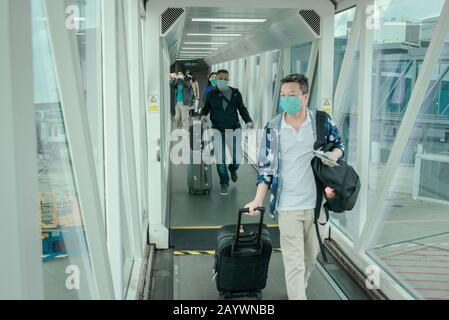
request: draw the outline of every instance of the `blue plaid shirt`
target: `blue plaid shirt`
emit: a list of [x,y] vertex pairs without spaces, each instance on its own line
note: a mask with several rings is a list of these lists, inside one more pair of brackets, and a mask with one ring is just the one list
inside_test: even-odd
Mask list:
[[[270,215],[274,220],[279,201],[279,197],[281,190],[281,176],[279,175],[280,157],[280,147],[279,149],[280,138],[278,133],[280,132],[283,114],[281,114],[269,122],[265,129],[265,130],[258,156],[258,165],[259,171],[257,180],[257,184],[263,183],[268,185],[271,190],[270,209]],[[335,147],[341,149],[344,153],[344,146],[341,140],[338,128],[332,120],[330,116],[325,117],[324,129],[325,131],[324,136],[328,143],[333,143]],[[316,141],[316,110],[312,109],[308,109],[313,125],[315,139]]]

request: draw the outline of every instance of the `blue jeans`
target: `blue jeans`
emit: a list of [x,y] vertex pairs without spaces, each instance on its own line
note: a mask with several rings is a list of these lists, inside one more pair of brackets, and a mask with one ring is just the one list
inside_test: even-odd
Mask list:
[[[240,129],[236,130],[231,129],[226,132],[222,131],[214,130],[214,153],[216,158],[217,164],[217,169],[220,179],[220,185],[229,185],[230,176],[229,178],[228,168],[232,175],[237,172],[243,160],[242,153],[242,135]],[[232,163],[227,163],[226,160],[226,146],[231,150],[232,158]]]

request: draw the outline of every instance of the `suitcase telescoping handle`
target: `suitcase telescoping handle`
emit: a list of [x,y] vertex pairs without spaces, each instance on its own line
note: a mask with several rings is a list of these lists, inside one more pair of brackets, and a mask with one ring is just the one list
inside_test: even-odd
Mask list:
[[[236,232],[235,242],[234,247],[234,252],[237,252],[239,247],[240,241],[240,233],[242,221],[242,217],[244,213],[248,213],[250,212],[249,208],[243,208],[239,210],[238,221]],[[255,209],[255,211],[259,211],[260,213],[260,219],[258,232],[257,237],[257,244],[260,249],[261,245],[261,239],[264,220],[265,207],[260,207]]]

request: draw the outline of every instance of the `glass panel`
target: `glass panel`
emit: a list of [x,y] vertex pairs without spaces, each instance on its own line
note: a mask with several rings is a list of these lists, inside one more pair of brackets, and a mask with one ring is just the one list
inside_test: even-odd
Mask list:
[[341,68],[347,45],[348,37],[352,27],[352,23],[354,18],[356,7],[352,7],[335,15],[334,30],[334,90],[335,90],[341,69]]
[[[341,112],[339,119],[335,119],[335,120],[342,136],[345,147],[345,160],[357,170],[360,166],[357,164],[358,124],[358,93],[357,86],[354,91],[354,84],[359,83],[359,65],[360,57],[359,44],[357,39],[356,54],[355,52],[354,61],[350,64],[349,75],[347,86],[343,91],[348,93],[342,97]],[[342,230],[350,239],[354,240],[358,237],[359,229],[359,209],[357,204],[354,209],[343,214],[339,214],[331,213],[331,219],[332,223]]]
[[[374,52],[373,87],[371,122],[371,154],[369,196],[369,207],[373,206],[377,195],[377,189],[383,179],[383,172],[405,112],[431,38],[444,1],[440,0],[433,0],[427,4],[417,1],[413,1],[413,10],[411,10],[410,2],[402,0],[376,1],[379,12],[380,28],[374,30]],[[427,100],[423,115],[437,111],[440,94],[434,94],[431,100]],[[402,167],[413,166],[415,161],[415,155],[412,148],[407,150],[401,159]],[[445,65],[440,65],[434,72],[432,83],[436,83],[440,77],[447,79],[445,72]],[[416,128],[416,134],[421,135],[420,130],[426,130],[436,124],[430,125],[431,120],[426,120]],[[445,82],[438,81],[437,87],[445,87]],[[416,28],[420,28],[421,32],[416,32]],[[446,98],[442,98],[443,104]]]
[[103,112],[102,89],[102,49],[101,26],[101,0],[73,0],[73,5],[77,6],[80,10],[80,27],[77,31],[76,34],[80,57],[83,85],[88,117],[90,133],[96,169],[97,179],[102,207],[103,215],[105,211],[104,206],[105,192],[104,165],[103,128]]
[[[127,190],[129,182],[127,178],[127,173],[125,148],[124,141],[123,128],[120,124],[120,155],[121,181],[120,185],[121,201],[121,212],[122,212],[120,224],[122,233],[122,250],[123,282],[123,286],[124,290],[123,294],[126,295],[127,290],[131,275],[132,267],[134,259],[132,251],[130,237],[131,235],[129,231],[130,223],[129,219],[132,213],[129,211],[131,198],[130,200]],[[138,236],[136,234],[136,239]]]
[[310,89],[309,87],[310,96],[309,103],[309,107],[313,108],[317,108],[318,105],[319,107],[318,100],[318,89],[319,83],[318,76],[315,76],[319,74],[321,67],[319,61],[319,57],[317,60],[317,65],[315,71],[315,75],[311,84],[309,83]]
[[91,267],[90,255],[86,240],[82,215],[80,208],[68,144],[56,77],[54,59],[50,43],[46,19],[41,0],[32,1],[32,6],[34,81],[35,85],[34,94],[37,128],[38,145],[39,193],[42,222],[42,235],[44,295],[46,299],[90,299],[95,297],[93,273]]
[[[425,98],[392,181],[374,237],[366,251],[411,294],[418,299],[449,299],[448,251],[449,247],[449,221],[447,217],[449,210],[449,117],[445,114],[448,62],[442,59],[449,53],[449,42],[447,41],[439,62],[435,69]],[[403,43],[394,44],[396,51],[406,51],[393,63],[390,58],[393,53],[387,51],[384,44],[377,45],[376,52],[379,63],[374,76],[386,76],[391,94],[383,95],[384,89],[376,85],[374,100],[382,101],[381,95],[388,100],[378,105],[379,111],[373,104],[372,135],[372,156],[370,172],[370,207],[372,207],[377,195],[377,188],[382,186],[383,164],[387,159],[407,107],[407,103],[416,80],[416,75],[407,70],[408,63],[415,64],[416,74],[419,74],[426,51],[444,1],[429,1],[424,4],[419,1],[412,1],[414,10],[404,9],[404,1],[393,1],[381,11],[385,17],[392,18],[395,11],[400,18],[406,12],[410,12],[410,17],[406,17],[405,21],[414,21],[421,29],[421,39],[410,41],[405,48]],[[382,29],[387,34],[381,36],[385,39],[393,38],[391,25]],[[386,134],[390,134],[391,142],[386,143]],[[411,1],[407,1],[407,8],[411,8]],[[386,133],[381,133],[387,127],[391,129]],[[401,24],[396,24],[397,28],[401,28]]]
[[281,52],[279,51],[274,51],[276,52],[272,52],[272,95],[275,96],[275,90],[277,81],[280,81],[279,76],[279,61]]
[[292,47],[292,73],[295,73],[306,74],[308,69],[308,66],[310,55],[312,44],[312,42],[308,42],[306,43],[297,45]]

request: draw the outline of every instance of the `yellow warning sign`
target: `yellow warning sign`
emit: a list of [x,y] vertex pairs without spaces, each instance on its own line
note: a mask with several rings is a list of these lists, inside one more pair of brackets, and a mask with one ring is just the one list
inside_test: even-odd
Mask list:
[[325,98],[324,100],[323,98],[322,111],[324,111],[331,115],[332,113],[332,100],[328,98]]
[[159,106],[159,101],[158,96],[152,95],[154,96],[149,96],[148,101],[148,111],[151,113],[158,113],[160,109]]

